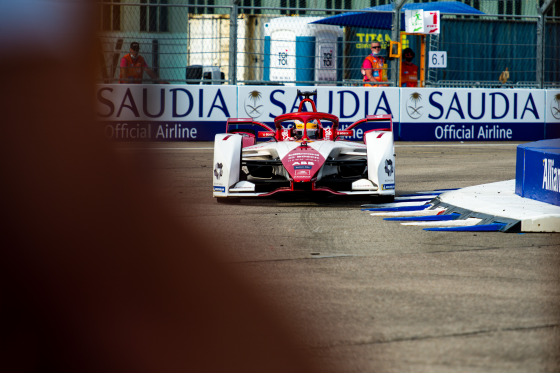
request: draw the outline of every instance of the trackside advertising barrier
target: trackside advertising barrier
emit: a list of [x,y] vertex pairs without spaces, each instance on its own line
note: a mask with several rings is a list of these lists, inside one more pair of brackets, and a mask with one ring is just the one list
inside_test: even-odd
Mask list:
[[515,192],[520,196],[560,206],[560,139],[552,139],[529,143],[522,144],[517,147]]
[[[317,111],[331,113],[339,117],[340,128],[344,129],[352,123],[364,118],[370,114],[393,114],[393,121],[398,121],[399,115],[399,88],[389,88],[382,90],[374,90],[362,87],[358,88],[328,87],[298,87],[300,91],[318,91],[315,100]],[[280,114],[297,111],[301,100],[297,95],[297,90],[292,87],[271,87],[239,86],[238,94],[239,98],[238,112],[240,117],[251,117],[258,121],[273,125],[274,118]],[[354,139],[362,139],[364,131],[368,129],[365,125],[356,130]]]
[[545,90],[526,90],[460,89],[419,89],[403,88],[401,92],[401,119],[399,129],[399,139],[404,140],[431,141],[436,140],[470,141],[503,140],[507,141],[532,140],[539,140],[545,137]]
[[[105,133],[108,138],[125,141],[145,140],[160,141],[213,141],[216,133],[224,132],[227,118],[250,118],[271,125],[276,116],[297,110],[301,99],[296,91],[318,91],[315,100],[318,111],[331,113],[339,117],[342,129],[367,115],[380,114],[392,114],[395,140],[412,141],[530,141],[560,137],[560,90],[427,88],[385,88],[324,86],[318,87],[266,86],[165,85],[97,85],[96,96],[98,118],[105,127]],[[355,139],[361,139],[367,127],[355,132]]]
[[204,141],[213,140],[216,133],[224,132],[226,122],[228,118],[237,116],[237,86],[202,86],[180,85],[123,85],[106,85],[98,86],[96,94],[98,118],[105,124],[105,135],[111,139],[131,141],[138,140],[171,141]]
[[545,139],[553,139],[560,138],[560,90],[546,90],[546,99],[545,112],[546,118],[545,122],[546,126],[546,133]]

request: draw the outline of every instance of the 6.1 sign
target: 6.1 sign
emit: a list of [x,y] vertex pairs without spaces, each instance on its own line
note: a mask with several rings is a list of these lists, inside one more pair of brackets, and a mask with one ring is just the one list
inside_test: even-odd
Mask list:
[[446,68],[447,66],[447,52],[445,51],[430,51],[429,54],[429,67],[432,68]]

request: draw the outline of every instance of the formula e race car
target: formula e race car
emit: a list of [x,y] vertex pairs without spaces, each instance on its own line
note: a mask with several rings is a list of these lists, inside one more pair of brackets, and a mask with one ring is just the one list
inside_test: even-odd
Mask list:
[[[214,144],[213,195],[220,203],[232,198],[258,197],[291,193],[324,193],[338,195],[360,195],[379,196],[388,201],[394,200],[395,191],[395,157],[391,115],[371,115],[352,124],[345,129],[340,129],[338,117],[329,113],[317,112],[315,104],[311,98],[316,92],[297,92],[303,97],[297,112],[278,115],[274,121],[275,129],[249,118],[230,118],[226,124],[226,133],[216,135]],[[342,140],[343,137],[354,137],[354,130],[364,125],[363,142]],[[306,103],[311,106],[312,111],[304,111]],[[256,143],[258,139],[269,138],[268,141]],[[256,127],[265,131],[254,131]]]

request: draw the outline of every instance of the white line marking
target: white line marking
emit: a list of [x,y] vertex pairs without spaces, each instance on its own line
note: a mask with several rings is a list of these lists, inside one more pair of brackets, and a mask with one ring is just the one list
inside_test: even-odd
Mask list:
[[406,200],[425,201],[423,200],[428,201],[440,195],[417,195],[413,196],[399,196],[395,197],[395,202],[398,202],[402,200]]
[[148,149],[159,150],[212,150],[215,148],[211,147],[190,147],[188,148],[150,148]]
[[143,147],[139,147],[137,148],[118,148],[121,150],[153,150],[157,151],[178,150],[212,150],[215,148],[211,147],[198,147],[178,148],[159,148]]
[[455,146],[462,147],[494,147],[498,146],[517,147],[517,146],[522,143],[510,144],[476,144],[463,143],[459,144],[395,144],[395,147],[457,147]]
[[482,219],[474,218],[466,218],[468,219],[460,220],[434,221],[419,221],[405,222],[401,222],[400,221],[401,225],[410,226],[419,226],[442,227],[451,227],[477,225]]
[[367,204],[369,205],[364,208],[394,208],[403,207],[420,206],[424,206],[427,208],[431,207],[431,204],[428,204],[428,199],[425,204],[422,204],[423,200],[417,200],[419,201],[402,202],[398,202],[398,201],[391,203],[371,204]]
[[[489,144],[478,144],[463,143],[459,144],[395,144],[395,147],[516,147],[522,143],[508,144],[501,144],[497,143]],[[158,151],[173,150],[213,150],[214,147],[175,147],[165,148],[159,147],[155,148],[149,147],[139,147],[135,148],[122,148],[120,149],[133,150],[154,150]]]
[[444,211],[445,211],[444,207],[439,209],[428,209],[420,211],[414,211],[392,212],[378,212],[370,213],[371,216],[386,217],[417,217],[435,215]]

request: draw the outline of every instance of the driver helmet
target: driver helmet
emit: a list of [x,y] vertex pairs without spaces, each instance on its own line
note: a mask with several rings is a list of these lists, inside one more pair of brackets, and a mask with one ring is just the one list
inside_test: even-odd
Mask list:
[[307,127],[306,125],[305,127],[303,121],[295,120],[294,122],[295,126],[295,130],[296,138],[301,139],[303,136],[303,131],[306,126],[307,131],[307,137],[310,139],[314,139],[316,138],[318,125],[317,124],[317,120],[313,120],[309,122],[307,122]]

